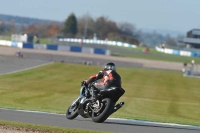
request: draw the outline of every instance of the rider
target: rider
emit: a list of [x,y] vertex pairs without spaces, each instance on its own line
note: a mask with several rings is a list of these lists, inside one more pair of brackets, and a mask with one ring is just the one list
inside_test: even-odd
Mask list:
[[120,87],[121,89],[121,79],[120,75],[116,72],[116,67],[114,63],[110,62],[105,65],[104,69],[97,74],[92,76],[87,80],[86,79],[85,84],[89,86],[96,81],[100,79],[102,79],[102,81],[101,82],[97,82],[93,85],[96,86],[92,89],[91,90],[93,95],[93,99],[96,99],[96,95],[98,90],[105,89],[107,89],[111,87]]

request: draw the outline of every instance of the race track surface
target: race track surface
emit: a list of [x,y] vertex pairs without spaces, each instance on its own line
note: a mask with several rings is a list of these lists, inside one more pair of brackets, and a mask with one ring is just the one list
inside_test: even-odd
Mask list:
[[38,59],[47,61],[52,62],[60,62],[62,61],[70,63],[81,63],[84,61],[91,61],[92,63],[92,65],[97,65],[102,66],[106,64],[108,62],[113,62],[119,67],[129,67],[140,68],[159,69],[166,70],[181,71],[183,67],[183,64],[181,63],[172,62],[162,61],[149,60],[145,59],[130,58],[126,57],[118,57],[102,55],[92,54],[79,53],[73,52],[64,52],[49,50],[38,50],[28,49],[24,49],[9,47],[0,47],[0,55],[6,55],[13,56],[16,52],[20,51],[23,55],[25,59]]
[[51,126],[66,127],[83,129],[92,130],[104,131],[108,132],[121,133],[199,133],[200,131],[200,127],[185,126],[179,125],[170,124],[154,123],[147,122],[141,121],[122,120],[109,118],[103,123],[94,123],[91,119],[87,118],[87,119],[80,117],[79,116],[73,120],[69,120],[64,116],[66,115],[56,114],[52,114],[41,112],[31,112],[17,111],[5,109],[0,109],[0,120],[5,120],[18,122],[22,122],[32,124],[38,124]]
[[0,56],[0,74],[6,74],[14,72],[21,71],[26,69],[30,69],[36,67],[37,67],[48,64],[51,62],[43,60],[31,59],[33,60],[27,59],[23,59],[15,57],[4,56]]

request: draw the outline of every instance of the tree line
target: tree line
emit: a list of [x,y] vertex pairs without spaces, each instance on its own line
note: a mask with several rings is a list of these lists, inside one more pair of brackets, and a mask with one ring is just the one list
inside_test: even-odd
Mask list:
[[61,37],[70,38],[93,39],[106,40],[110,40],[124,42],[137,45],[141,44],[141,42],[146,43],[150,45],[153,45],[161,42],[164,40],[171,39],[173,38],[163,36],[160,34],[148,34],[136,29],[136,27],[132,24],[127,22],[123,22],[117,23],[115,21],[111,20],[107,17],[103,16],[101,16],[95,19],[88,14],[86,14],[82,16],[77,18],[74,13],[71,13],[66,19],[64,22],[48,21],[43,21],[39,22],[38,18],[36,23],[30,23],[31,19],[29,17],[29,23],[25,23],[23,22],[27,22],[20,19],[20,22],[16,22],[9,18],[9,20],[10,21],[6,20],[5,21],[0,18],[0,35],[10,35],[15,33],[19,34],[20,33],[24,33],[33,35],[38,37],[39,38],[48,38],[57,36]]

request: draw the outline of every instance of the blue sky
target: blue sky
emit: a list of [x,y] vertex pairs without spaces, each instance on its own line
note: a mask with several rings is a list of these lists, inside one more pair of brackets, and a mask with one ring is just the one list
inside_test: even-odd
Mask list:
[[79,17],[88,13],[94,18],[96,18],[103,15],[116,22],[127,22],[131,23],[135,25],[137,29],[163,30],[167,30],[181,32],[186,32],[194,28],[200,28],[200,0],[122,0],[75,0],[16,0],[0,0],[0,14],[6,14],[11,15],[28,17],[45,19],[63,21],[67,18],[69,14],[73,12],[78,17]]

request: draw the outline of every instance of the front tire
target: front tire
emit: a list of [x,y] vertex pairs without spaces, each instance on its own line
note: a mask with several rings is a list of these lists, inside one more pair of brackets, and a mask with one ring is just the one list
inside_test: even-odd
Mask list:
[[97,112],[93,112],[92,115],[92,120],[97,123],[101,123],[105,121],[110,115],[112,112],[114,108],[114,102],[109,98],[105,98],[107,99],[103,99],[101,103],[101,109]]
[[66,112],[66,118],[70,119],[74,119],[75,118],[79,115],[78,112],[78,108],[79,104],[77,103],[79,103],[77,98],[68,108]]

